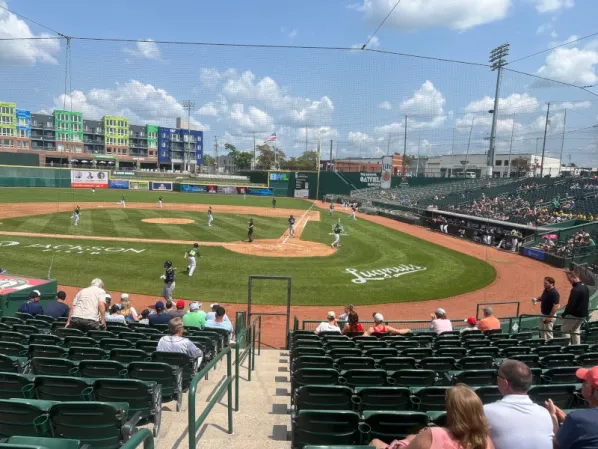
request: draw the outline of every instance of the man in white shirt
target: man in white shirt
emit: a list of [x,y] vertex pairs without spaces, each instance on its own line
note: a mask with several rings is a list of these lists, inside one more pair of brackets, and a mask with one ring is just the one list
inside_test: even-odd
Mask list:
[[315,333],[318,334],[321,332],[336,332],[340,333],[340,327],[337,325],[335,313],[334,311],[329,311],[327,317],[328,322],[321,322],[319,326],[316,328]]
[[532,402],[527,393],[532,384],[532,374],[528,366],[521,362],[507,359],[500,365],[497,382],[499,390],[503,396],[502,400],[484,406],[484,410],[489,426],[489,435],[496,449],[553,449],[553,426],[552,419],[547,409]]
[[70,312],[67,322],[65,326],[86,332],[90,330],[96,330],[106,326],[105,316],[106,308],[106,294],[102,280],[97,278],[91,281],[91,286],[81,290],[75,297]]

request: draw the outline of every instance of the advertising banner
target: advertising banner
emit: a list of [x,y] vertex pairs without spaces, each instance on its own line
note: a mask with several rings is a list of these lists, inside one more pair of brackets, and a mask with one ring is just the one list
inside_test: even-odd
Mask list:
[[218,186],[212,185],[208,185],[207,188],[207,193],[211,193],[213,194],[218,193]]
[[135,172],[129,171],[116,171],[112,173],[114,174],[112,175],[117,176],[135,176]]
[[38,279],[26,278],[17,276],[7,275],[4,276],[0,275],[0,293],[4,295],[5,294],[13,293],[17,291],[26,289],[42,285],[49,281]]
[[294,197],[297,198],[308,198],[309,196],[309,189],[298,189],[294,190]]
[[277,181],[288,182],[289,180],[289,173],[284,172],[270,172],[270,181]]
[[391,189],[392,165],[392,156],[384,156],[382,159],[382,164],[381,183],[380,187],[383,189]]
[[254,188],[250,187],[246,190],[248,190],[248,194],[252,195],[265,196],[273,196],[273,192],[271,188]]
[[360,182],[366,184],[368,188],[369,187],[380,187],[381,180],[380,179],[380,173],[371,173],[363,172],[361,173],[360,174]]
[[180,188],[181,188],[180,192],[191,193],[207,193],[207,186],[196,185],[190,184],[181,184]]
[[298,190],[309,189],[308,175],[307,173],[303,173],[297,172],[295,176],[295,190]]
[[545,253],[542,251],[536,249],[530,248],[524,248],[523,255],[538,260],[543,261],[545,258]]
[[113,180],[115,179],[109,181],[109,188],[112,189],[129,189],[129,181],[127,180]]
[[237,193],[242,195],[246,195],[247,193],[247,187],[237,187]]
[[237,188],[233,186],[218,186],[217,189],[217,193],[226,194],[237,194]]
[[552,233],[550,234],[546,234],[542,235],[542,238],[545,239],[551,240],[555,241],[558,240],[558,234]]
[[107,171],[74,170],[71,170],[71,188],[108,188],[109,182],[109,172]]
[[149,181],[129,181],[129,189],[132,190],[149,190],[149,185],[150,185]]
[[173,189],[173,183],[171,182],[156,182],[152,181],[151,184],[151,190],[154,191],[172,191]]

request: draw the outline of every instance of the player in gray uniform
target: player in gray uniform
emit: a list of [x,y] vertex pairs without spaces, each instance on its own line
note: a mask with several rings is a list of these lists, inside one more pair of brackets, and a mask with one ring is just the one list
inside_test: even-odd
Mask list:
[[288,218],[289,228],[289,236],[293,238],[294,238],[295,232],[295,219],[293,215],[290,215],[289,220]]
[[330,215],[333,216],[334,212],[334,207],[335,209],[334,203],[331,202],[330,207],[329,205]]
[[166,301],[172,301],[172,297],[173,291],[175,287],[175,270],[172,266],[172,262],[168,260],[164,262],[165,273],[161,277],[164,281],[164,285],[162,291],[162,295]]

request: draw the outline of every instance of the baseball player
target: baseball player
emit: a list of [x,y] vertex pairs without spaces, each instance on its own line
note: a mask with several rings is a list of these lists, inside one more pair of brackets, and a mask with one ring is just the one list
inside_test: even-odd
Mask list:
[[167,301],[172,301],[172,297],[173,291],[175,287],[175,270],[172,266],[172,262],[168,260],[164,262],[165,274],[162,275],[161,278],[165,282],[162,290],[162,294],[163,298]]
[[74,210],[72,217],[74,226],[77,226],[80,219],[80,206],[79,208],[78,204]]
[[334,203],[331,202],[330,207],[329,205],[330,215],[333,216],[334,212]]
[[339,218],[339,222],[334,226],[333,231],[335,235],[335,241],[330,245],[334,248],[339,247],[340,245],[340,237],[343,230],[341,223],[340,225],[340,220]]
[[95,194],[95,188],[92,188],[92,193]]
[[161,194],[158,199],[158,203],[157,203],[159,208],[162,208],[163,206],[163,197]]
[[352,209],[351,216],[355,221],[356,219],[357,203],[353,203],[351,206],[351,211]]
[[126,207],[126,199],[124,193],[121,197],[120,203],[125,209]]
[[185,259],[188,259],[189,263],[187,267],[188,276],[192,276],[196,268],[196,258],[200,256],[200,254],[198,248],[199,247],[198,243],[194,243],[192,248],[188,250],[185,254]]
[[276,208],[276,198],[273,198],[272,201],[272,207],[275,208]]
[[248,240],[250,243],[253,242],[254,224],[253,219],[250,219],[248,226]]
[[209,206],[208,211],[208,226],[210,227],[213,225],[211,224],[213,221],[212,208],[213,207]]
[[290,215],[289,220],[288,218],[289,228],[289,236],[293,238],[294,238],[295,230],[295,219],[293,215]]

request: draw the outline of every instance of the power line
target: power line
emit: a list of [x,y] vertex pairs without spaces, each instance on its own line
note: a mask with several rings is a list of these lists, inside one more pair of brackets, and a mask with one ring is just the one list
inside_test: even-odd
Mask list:
[[33,23],[54,33],[62,37],[62,38],[66,38],[67,36],[55,30],[36,21],[20,14],[13,11],[4,6],[0,5],[0,8],[5,10],[11,14],[12,14],[28,21]]
[[511,72],[520,74],[555,83],[567,86],[576,88],[584,91],[598,98],[598,94],[595,93],[582,86],[579,86],[565,82],[551,79],[528,73],[512,69],[506,68],[503,69]]
[[367,46],[371,40],[376,34],[399,4],[402,0],[398,0],[396,3],[384,19],[378,26],[374,32],[369,38],[365,44],[361,47],[361,50],[365,50]]
[[598,32],[585,36],[579,38],[571,41],[568,41],[562,44],[531,54],[509,62],[508,64],[513,64],[522,60],[524,60],[553,50],[564,46],[584,40],[595,36],[598,36]]

